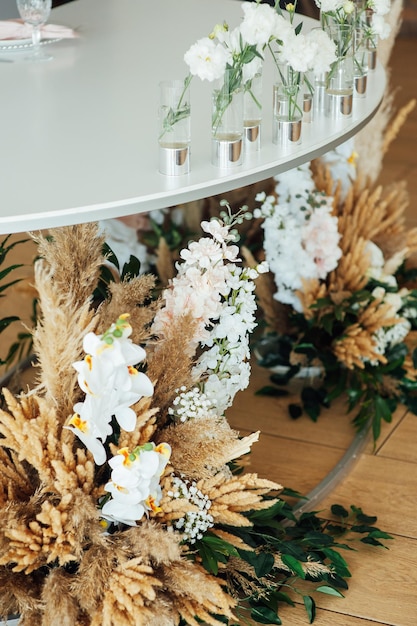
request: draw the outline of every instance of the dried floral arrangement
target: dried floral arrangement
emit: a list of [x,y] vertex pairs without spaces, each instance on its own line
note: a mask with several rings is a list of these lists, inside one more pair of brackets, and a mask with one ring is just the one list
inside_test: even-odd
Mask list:
[[254,282],[266,268],[262,263],[255,270],[240,266],[233,226],[243,218],[230,218],[226,212],[223,222],[216,220],[201,224],[207,235],[181,251],[177,272],[161,299],[153,297],[155,279],[147,274],[111,283],[105,300],[93,300],[103,263],[103,238],[95,224],[57,229],[51,238],[38,237],[39,259],[34,266],[41,313],[33,337],[38,363],[37,387],[16,397],[6,389],[2,390],[7,406],[0,414],[0,617],[19,613],[21,626],[152,626],[248,623],[246,616],[260,623],[280,624],[279,606],[295,603],[288,590],[300,595],[311,623],[315,615],[314,596],[297,590],[297,580],[309,580],[313,591],[341,596],[350,573],[340,551],[346,548],[345,532],[355,523],[362,542],[377,546],[390,537],[374,526],[375,520],[354,506],[350,512],[338,506],[332,507],[338,523],[329,524],[310,512],[296,518],[280,484],[240,470],[241,458],[258,438],[258,432],[242,438],[228,424],[223,414],[237,391],[246,387],[250,373],[248,339],[255,324]]
[[[299,401],[289,404],[290,413],[295,419],[304,411],[315,421],[321,410],[342,394],[347,395],[347,412],[355,411],[353,422],[359,429],[371,425],[375,441],[379,436],[382,421],[390,421],[399,402],[417,414],[417,356],[416,345],[417,317],[417,298],[413,257],[417,250],[417,229],[406,229],[404,214],[408,201],[405,184],[400,182],[385,188],[337,170],[337,180],[333,179],[328,163],[318,160],[278,177],[275,194],[258,196],[263,206],[254,214],[263,220],[265,257],[271,267],[271,275],[263,277],[259,288],[260,304],[264,311],[266,324],[276,343],[270,342],[261,363],[269,367],[282,366],[270,379],[279,386],[285,384],[304,367],[318,367],[319,377],[312,385],[307,379]],[[270,385],[259,393],[273,394],[280,392]],[[345,166],[352,168],[352,159],[345,159]]]

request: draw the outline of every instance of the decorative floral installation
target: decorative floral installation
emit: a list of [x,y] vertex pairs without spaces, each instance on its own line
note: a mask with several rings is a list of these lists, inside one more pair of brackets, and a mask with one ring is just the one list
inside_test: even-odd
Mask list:
[[332,527],[312,513],[304,513],[298,521],[280,484],[242,470],[239,459],[248,452],[260,433],[242,437],[229,426],[223,411],[248,381],[248,337],[254,327],[254,280],[259,280],[266,264],[250,269],[241,267],[234,228],[248,215],[246,209],[233,218],[227,205],[221,220],[203,222],[204,236],[183,249],[175,278],[158,300],[153,299],[155,280],[149,275],[133,276],[109,284],[106,298],[93,298],[104,262],[103,239],[96,224],[55,229],[52,238],[38,237],[39,254],[35,274],[41,313],[34,336],[39,375],[37,388],[16,397],[4,388],[5,408],[0,411],[0,617],[18,613],[20,626],[48,626],[54,622],[71,626],[189,626],[245,623],[248,618],[260,623],[281,623],[280,606],[294,601],[282,591],[283,586],[301,598],[311,624],[316,613],[314,597],[296,584],[304,579],[313,591],[341,597],[350,573],[340,551],[351,534],[349,526],[357,524],[352,536],[377,546],[388,537],[357,506],[348,511],[336,505],[331,511],[343,522]]
[[[290,413],[297,417],[303,409],[315,420],[321,409],[343,393],[347,395],[348,411],[356,409],[354,424],[360,429],[371,425],[375,441],[379,437],[382,421],[391,421],[393,412],[400,402],[417,413],[415,387],[417,358],[415,339],[417,312],[417,292],[413,287],[413,271],[408,268],[408,258],[416,249],[416,229],[405,230],[403,214],[407,201],[403,185],[398,183],[385,191],[381,186],[372,190],[362,187],[361,178],[353,180],[347,193],[342,192],[342,183],[335,184],[328,168],[319,161],[277,177],[276,195],[260,199],[264,204],[256,214],[264,219],[264,251],[274,277],[275,292],[272,297],[285,307],[273,313],[273,304],[264,298],[270,328],[277,339],[262,363],[269,365],[279,364],[287,367],[284,378],[274,377],[275,382],[284,383],[299,372],[301,366],[320,366],[322,379],[314,390],[307,382],[298,404],[291,404]],[[311,246],[306,244],[300,222],[308,214],[306,198],[318,198],[325,192],[325,221],[320,225],[318,241],[314,234]],[[346,173],[343,180],[351,178],[352,168],[349,146],[344,147]],[[334,160],[329,154],[326,162],[336,164],[335,171],[340,172],[343,157],[341,152]],[[290,262],[289,249],[297,259],[296,269]],[[292,190],[305,188],[307,192],[294,194]],[[275,393],[271,388],[264,393]]]

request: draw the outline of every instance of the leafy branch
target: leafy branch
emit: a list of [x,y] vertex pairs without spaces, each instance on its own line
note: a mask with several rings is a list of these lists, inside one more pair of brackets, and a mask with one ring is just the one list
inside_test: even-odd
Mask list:
[[[241,568],[245,581],[240,587],[240,600],[235,612],[241,623],[282,624],[280,610],[283,605],[295,606],[298,597],[305,609],[309,623],[313,623],[316,616],[315,594],[323,594],[343,598],[351,575],[347,561],[343,553],[356,550],[359,543],[386,549],[384,542],[393,538],[376,526],[377,518],[366,514],[358,507],[352,504],[349,511],[340,504],[333,504],[329,510],[336,521],[330,521],[316,512],[306,512],[297,517],[295,510],[284,497],[269,508],[246,514],[252,526],[247,528],[224,527],[224,530],[240,538],[250,549],[237,549],[230,543],[210,533],[195,544],[195,551],[190,557],[200,560],[207,571],[219,577],[231,557],[247,564]],[[285,489],[283,495],[292,497],[301,495]],[[256,581],[257,591],[250,594],[251,580]],[[234,622],[224,619],[225,624],[235,626]]]

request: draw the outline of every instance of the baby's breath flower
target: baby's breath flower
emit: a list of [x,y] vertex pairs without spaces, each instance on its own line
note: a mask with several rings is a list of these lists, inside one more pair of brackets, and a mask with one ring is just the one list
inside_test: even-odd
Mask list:
[[192,544],[203,538],[205,532],[214,525],[214,520],[209,511],[211,507],[211,502],[207,495],[203,494],[197,487],[195,482],[185,478],[174,476],[173,481],[173,491],[168,492],[169,496],[175,499],[185,499],[197,508],[195,511],[187,512],[184,516],[173,523],[174,528],[183,534],[184,540]]

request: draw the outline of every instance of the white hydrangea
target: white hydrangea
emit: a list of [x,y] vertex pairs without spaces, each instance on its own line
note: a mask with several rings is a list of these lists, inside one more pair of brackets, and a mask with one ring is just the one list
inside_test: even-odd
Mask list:
[[264,245],[266,259],[274,276],[277,289],[274,298],[283,303],[291,306],[301,313],[302,307],[296,292],[303,289],[303,279],[324,279],[330,271],[336,268],[342,253],[338,244],[340,237],[337,226],[337,218],[332,215],[332,199],[315,190],[310,170],[306,165],[276,177],[278,201],[273,197],[258,196],[257,199],[263,198],[264,202],[260,210],[254,214],[263,217]]

